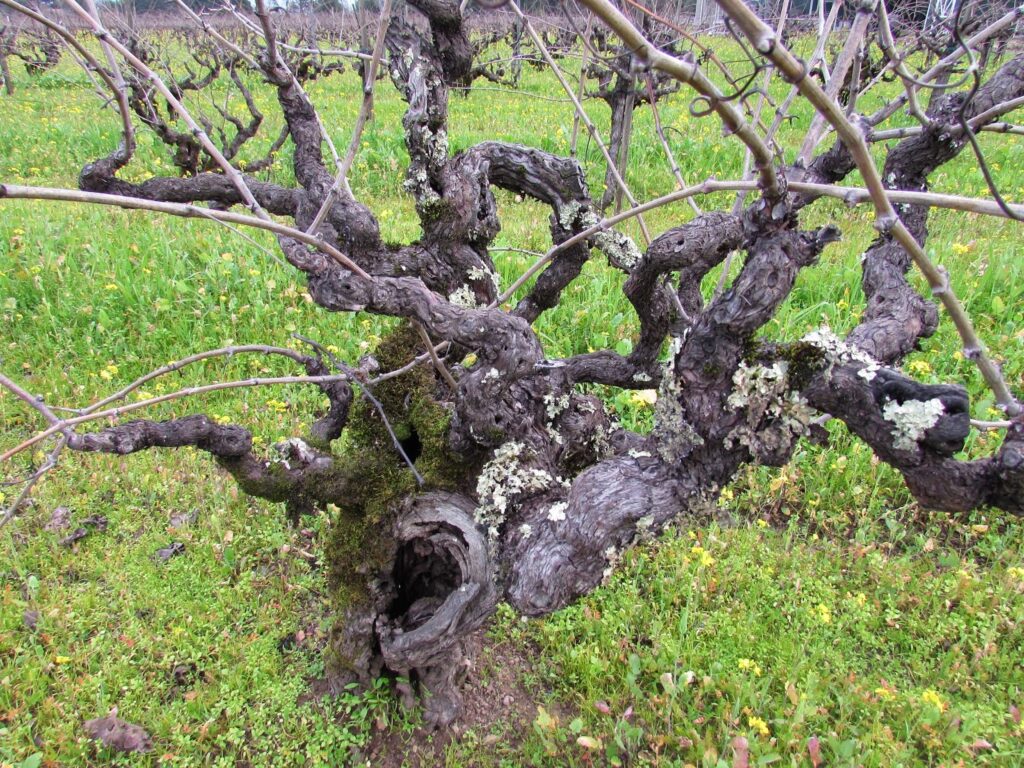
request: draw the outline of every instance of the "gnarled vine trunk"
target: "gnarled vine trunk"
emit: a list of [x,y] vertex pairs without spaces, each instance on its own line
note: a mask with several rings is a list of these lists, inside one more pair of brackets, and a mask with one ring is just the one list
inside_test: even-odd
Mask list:
[[[410,161],[405,186],[415,200],[422,236],[405,245],[383,243],[376,218],[328,168],[320,119],[267,26],[264,49],[250,62],[273,87],[293,148],[294,189],[231,172],[200,127],[174,134],[142,97],[155,76],[138,56],[132,64],[136,81],[121,92],[170,146],[187,147],[187,176],[130,182],[116,176],[131,157],[130,141],[81,170],[81,190],[149,201],[235,206],[291,219],[295,228],[276,230],[284,257],[306,276],[311,299],[328,312],[364,311],[404,319],[400,328],[358,366],[348,366],[324,351],[292,355],[331,403],[306,436],[281,444],[272,460],[255,452],[249,431],[196,415],[164,422],[136,421],[80,433],[53,415],[52,425],[72,449],[126,454],[154,447],[194,446],[211,453],[248,493],[285,504],[293,517],[319,506],[335,515],[327,559],[338,613],[329,648],[329,669],[335,684],[391,671],[426,693],[428,719],[441,726],[457,716],[468,638],[503,599],[529,617],[553,612],[596,587],[627,547],[678,519],[701,513],[745,463],[785,464],[822,413],[841,419],[885,461],[897,468],[923,504],[959,511],[987,504],[1024,512],[1024,417],[1016,415],[997,454],[974,462],[956,460],[969,428],[967,393],[958,386],[921,385],[892,367],[936,327],[938,312],[905,280],[911,259],[886,229],[864,254],[865,317],[844,341],[823,330],[794,341],[754,339],[786,300],[801,269],[810,268],[839,233],[834,227],[802,230],[799,216],[817,193],[787,191],[790,181],[838,183],[855,168],[850,148],[839,143],[804,168],[760,169],[778,180],[742,212],[706,212],[661,234],[645,250],[602,224],[578,162],[529,147],[489,140],[453,154],[448,144],[448,89],[472,76],[472,50],[457,1],[410,0],[424,24],[390,18],[384,39],[390,77],[407,104],[402,126]],[[628,356],[607,349],[551,360],[532,325],[579,275],[594,248],[624,275],[624,291],[639,318],[640,336]],[[968,99],[959,91],[934,100],[926,127],[887,152],[883,179],[893,190],[927,190],[929,175],[968,143],[960,124],[1024,94],[1024,56],[1004,64]],[[532,198],[550,207],[551,259],[511,310],[505,311],[489,247],[500,230],[494,187]],[[654,430],[645,436],[621,428],[582,384],[659,390]],[[743,266],[727,291],[705,303],[700,281],[735,250],[744,253]],[[920,244],[927,239],[927,207],[907,204],[899,215]],[[633,48],[630,70],[660,61],[652,48]],[[20,188],[5,185],[0,197],[21,195]],[[113,46],[97,19],[92,31]],[[727,109],[708,95],[709,112]]]

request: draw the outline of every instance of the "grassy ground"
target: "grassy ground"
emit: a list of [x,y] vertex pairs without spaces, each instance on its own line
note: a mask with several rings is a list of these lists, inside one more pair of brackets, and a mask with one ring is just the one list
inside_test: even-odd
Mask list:
[[[985,511],[955,518],[919,509],[893,474],[838,426],[829,448],[803,446],[786,470],[749,469],[724,493],[718,522],[699,521],[629,554],[609,584],[569,610],[535,623],[502,612],[493,632],[534,662],[524,682],[537,704],[530,717],[472,729],[443,750],[448,765],[733,765],[745,739],[751,763],[841,765],[1024,765],[1019,707],[1024,707],[1024,526],[1007,516]],[[307,680],[319,676],[326,615],[324,573],[316,564],[328,521],[325,513],[291,530],[275,506],[245,498],[201,455],[182,450],[128,458],[72,456],[39,487],[34,505],[0,533],[0,764],[8,765],[334,765],[358,761],[368,740],[392,728],[398,744],[423,742],[413,718],[398,711],[385,691],[306,701]],[[79,207],[5,202],[0,207],[0,354],[3,370],[52,403],[83,404],[163,362],[231,342],[289,344],[295,330],[336,346],[348,358],[370,348],[386,327],[370,317],[330,315],[311,306],[298,275],[216,225]],[[64,66],[32,81],[20,75],[16,96],[0,100],[0,180],[73,187],[80,166],[114,147],[118,127],[73,68]],[[1018,227],[1002,221],[936,212],[928,247],[945,266],[1012,383],[1024,379],[1024,251]],[[840,333],[856,322],[860,306],[858,257],[872,237],[869,213],[825,201],[806,213],[806,225],[839,220],[846,237],[801,277],[789,304],[766,333],[793,338],[826,322]],[[567,153],[572,114],[565,104],[529,96],[560,96],[553,79],[529,69],[519,95],[482,89],[452,100],[452,145],[497,137]],[[616,275],[595,262],[537,327],[552,356],[630,342],[636,328]],[[401,104],[385,83],[355,168],[353,189],[379,214],[386,237],[407,242],[418,234],[411,202],[402,194]],[[311,390],[255,390],[167,407],[154,417],[205,411],[252,426],[265,445],[298,432],[321,399]],[[695,121],[681,96],[662,109],[684,173],[689,181],[737,175],[743,153],[709,121]],[[976,417],[990,416],[991,400],[946,322],[907,364],[923,381],[962,381],[971,389]],[[79,724],[114,707],[153,734],[155,751],[146,758],[115,756],[85,740]],[[640,198],[672,189],[647,113],[639,114],[629,181]],[[501,195],[502,231],[495,246],[545,250],[547,210]],[[342,147],[359,104],[356,77],[348,74],[313,84],[312,95]],[[151,389],[289,370],[280,362],[241,357],[192,369]],[[987,134],[982,139],[1007,197],[1024,198],[1021,146]],[[57,506],[68,509],[73,529],[90,515],[105,515],[108,524],[69,549],[45,526]],[[19,403],[0,392],[1,446],[7,447],[39,426]],[[937,190],[980,194],[983,178],[965,156],[935,175]],[[168,160],[146,136],[127,177],[167,171]],[[628,394],[606,393],[629,424],[649,423],[649,407]],[[533,259],[499,250],[495,256],[506,285]],[[690,218],[689,207],[678,205],[648,217],[654,232]],[[582,146],[594,190],[602,173],[595,148]],[[967,455],[985,455],[998,437],[975,434]],[[153,555],[173,541],[185,544],[185,553],[164,563]],[[287,156],[268,175],[289,182]],[[271,93],[260,88],[256,99],[272,115]],[[606,124],[607,110],[593,104],[595,122]],[[722,194],[701,205],[730,205]]]

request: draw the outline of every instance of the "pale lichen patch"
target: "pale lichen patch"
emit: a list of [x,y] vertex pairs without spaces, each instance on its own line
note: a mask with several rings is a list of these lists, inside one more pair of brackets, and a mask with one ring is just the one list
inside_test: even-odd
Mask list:
[[508,516],[510,505],[525,494],[549,489],[557,479],[544,470],[524,466],[522,462],[526,449],[523,443],[511,441],[496,449],[494,456],[482,469],[476,487],[479,503],[475,515],[476,522],[487,528],[489,537],[493,540],[497,538],[500,527]]
[[448,141],[446,131],[442,128],[435,132],[424,130],[424,140],[427,149],[428,159],[432,164],[438,167],[443,166],[447,159],[448,155]]
[[563,229],[568,230],[573,230],[579,223],[583,228],[591,226],[597,222],[596,216],[585,206],[579,202],[575,201],[570,202],[558,208],[557,215],[558,222]]
[[270,458],[270,463],[279,463],[286,469],[292,469],[291,460],[297,461],[299,466],[305,466],[313,462],[317,457],[316,451],[300,438],[290,438],[273,445],[274,452]]
[[403,183],[403,188],[415,198],[419,210],[424,211],[429,210],[440,202],[441,198],[431,185],[426,169],[421,166],[414,170],[410,166],[409,175]]
[[802,341],[819,349],[823,352],[828,364],[828,373],[836,363],[860,362],[865,366],[858,371],[857,375],[870,383],[874,379],[881,367],[878,361],[863,351],[843,341],[827,326],[823,326],[810,332],[803,337]]
[[600,459],[611,455],[613,451],[611,443],[609,439],[609,432],[602,423],[597,423],[591,434],[591,443],[594,448],[595,456]]
[[[591,235],[593,244],[605,254],[613,265],[627,271],[633,271],[642,259],[643,254],[631,238],[614,230],[602,229]],[[557,215],[558,222],[565,230],[572,230],[576,228],[587,229],[599,224],[600,220],[593,210],[575,201],[573,201],[559,208]]]
[[457,289],[448,296],[449,302],[457,306],[470,309],[475,309],[479,307],[475,292],[472,287],[467,284],[463,284],[460,288]]
[[886,403],[882,412],[883,418],[894,424],[892,432],[894,439],[894,447],[901,450],[916,450],[918,442],[930,428],[936,424],[944,411],[944,406],[940,399],[934,398],[926,401],[910,400],[900,403],[892,401]]
[[550,392],[543,395],[543,401],[545,405],[545,410],[546,416],[549,421],[553,421],[570,406],[570,398],[569,394],[556,395]]
[[467,277],[471,280],[481,281],[486,280],[490,281],[493,285],[496,291],[500,291],[500,278],[497,272],[491,271],[481,266],[470,268],[467,272]]
[[655,424],[653,433],[658,438],[656,443],[659,456],[666,462],[672,464],[683,460],[697,447],[704,444],[704,440],[694,427],[687,420],[685,411],[680,402],[681,392],[679,382],[674,378],[671,363],[662,378],[655,409]]
[[594,243],[608,258],[613,265],[627,271],[632,271],[637,267],[643,258],[643,254],[632,239],[620,233],[613,231],[600,231],[593,236]]
[[798,392],[790,391],[787,362],[776,362],[769,366],[740,364],[733,376],[734,387],[726,402],[728,408],[744,411],[744,421],[732,429],[724,441],[727,448],[737,444],[747,447],[755,457],[763,458],[788,450],[796,438],[807,435],[814,412]]
[[648,539],[651,537],[655,519],[653,515],[645,515],[638,520],[636,524],[636,541],[643,541]]
[[548,512],[547,519],[552,522],[560,522],[566,520],[566,511],[568,507],[568,502],[557,502],[551,506]]

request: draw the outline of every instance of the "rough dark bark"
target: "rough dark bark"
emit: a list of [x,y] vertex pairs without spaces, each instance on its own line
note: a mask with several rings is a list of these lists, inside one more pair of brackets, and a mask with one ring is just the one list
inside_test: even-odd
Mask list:
[[219,457],[234,458],[248,454],[252,447],[252,438],[248,431],[233,425],[218,425],[202,414],[158,423],[145,420],[138,420],[96,432],[73,436],[69,445],[76,450],[124,455],[156,447],[172,448],[176,447],[193,446]]
[[[843,419],[849,429],[872,447],[878,457],[901,472],[911,492],[924,506],[951,511],[964,511],[984,506],[994,506],[1019,514],[1024,512],[1024,419],[1016,418],[999,450],[992,458],[962,462],[951,457],[962,447],[969,430],[968,398],[963,388],[944,385],[922,385],[894,371],[881,369],[866,387],[863,363],[852,362],[835,367],[815,378],[805,390],[808,400],[814,407]],[[920,437],[904,447],[893,444],[897,425],[883,414],[886,404],[925,403],[935,400],[942,405],[941,415]]]
[[[218,173],[203,173],[188,178],[172,177],[155,177],[139,183],[127,182],[115,177],[113,173],[121,163],[121,157],[110,156],[84,167],[79,179],[79,185],[82,190],[167,202],[185,203],[208,202],[227,207],[244,203],[240,193],[225,175]],[[294,190],[247,177],[247,184],[262,207],[276,215],[295,216],[299,207],[300,195]]]

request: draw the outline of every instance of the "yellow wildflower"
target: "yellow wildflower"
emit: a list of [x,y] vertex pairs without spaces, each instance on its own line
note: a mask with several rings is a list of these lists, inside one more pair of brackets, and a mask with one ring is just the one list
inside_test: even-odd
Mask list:
[[908,364],[907,369],[910,374],[915,375],[926,375],[932,373],[932,368],[928,362],[923,360],[914,360]]
[[921,701],[926,704],[937,708],[940,712],[945,711],[947,705],[938,692],[933,689],[926,689],[921,695]]
[[738,660],[738,668],[743,671],[750,671],[756,676],[761,676],[762,670],[758,663],[748,658],[742,658]]
[[832,621],[832,614],[829,606],[822,603],[815,607],[815,612],[819,621],[823,624],[830,624]]
[[752,715],[748,717],[748,726],[753,729],[761,736],[768,736],[770,732],[766,721],[761,718]]
[[657,400],[657,394],[656,390],[650,389],[645,390],[640,390],[632,392],[630,396],[630,399],[633,404],[643,407],[644,406],[651,406],[655,404]]
[[696,545],[691,548],[691,553],[697,556],[699,564],[704,567],[711,567],[715,562],[714,558],[701,545]]

